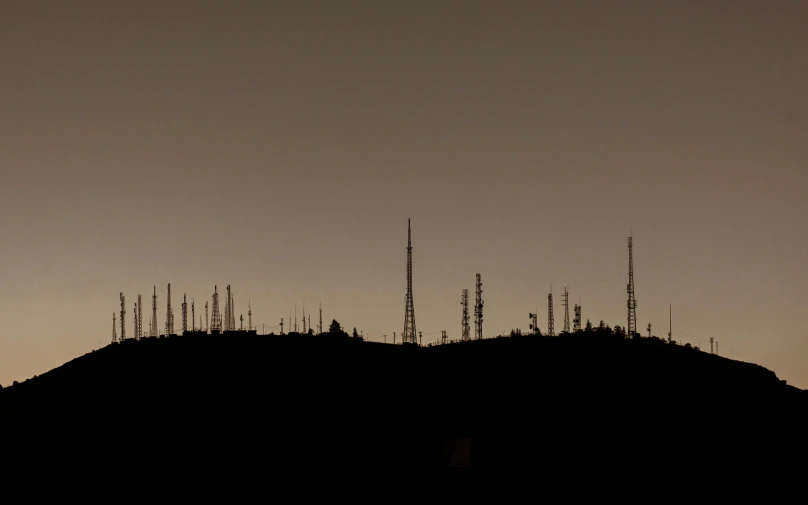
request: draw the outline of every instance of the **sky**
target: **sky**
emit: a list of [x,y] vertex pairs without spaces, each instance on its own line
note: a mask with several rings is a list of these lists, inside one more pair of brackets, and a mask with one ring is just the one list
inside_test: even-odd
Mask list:
[[553,287],[557,332],[563,325],[562,292],[568,285],[571,306],[580,300],[584,321],[626,325],[627,235],[633,234],[638,328],[666,336],[671,305],[674,339],[709,349],[709,337],[717,339],[720,355],[762,365],[795,386],[808,389],[808,329],[801,315],[808,297],[808,162],[808,5],[803,0],[511,1],[217,1],[59,2],[5,0],[0,15],[0,385],[41,374],[110,341],[120,291],[126,295],[128,334],[137,293],[144,295],[144,326],[148,326],[153,285],[158,292],[158,327],[164,328],[167,283],[171,283],[176,329],[180,329],[182,293],[195,302],[197,318],[215,288],[232,285],[237,315],[253,311],[253,324],[277,331],[280,319],[322,306],[325,326],[333,319],[377,342],[404,329],[407,219],[412,219],[414,316],[424,344],[460,334],[462,288],[474,292],[475,273],[482,274],[485,337],[529,327],[529,312],[539,311],[539,329],[546,331],[547,295]]

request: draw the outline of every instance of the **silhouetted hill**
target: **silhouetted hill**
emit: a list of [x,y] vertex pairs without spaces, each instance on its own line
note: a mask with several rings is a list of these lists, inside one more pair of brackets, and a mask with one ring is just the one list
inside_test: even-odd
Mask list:
[[[808,427],[808,392],[787,385],[768,369],[651,339],[634,339],[591,333],[551,337],[524,336],[492,339],[425,348],[371,343],[341,335],[256,336],[236,333],[217,336],[199,335],[123,342],[90,353],[32,379],[0,391],[0,409],[8,422],[11,446],[22,442],[39,447],[42,461],[32,463],[38,475],[55,475],[70,488],[82,487],[86,469],[73,464],[87,459],[104,469],[91,488],[131,486],[130,473],[149,468],[148,475],[137,478],[137,489],[178,489],[192,481],[207,488],[261,488],[271,478],[315,485],[313,474],[360,476],[374,471],[418,480],[447,472],[446,440],[471,440],[471,467],[448,476],[502,475],[505,470],[531,476],[520,482],[545,496],[571,497],[581,492],[606,498],[634,495],[656,503],[676,493],[711,493],[770,501],[801,492],[806,478],[805,432]],[[560,482],[579,482],[576,488],[563,487]],[[482,482],[473,478],[465,488]]]

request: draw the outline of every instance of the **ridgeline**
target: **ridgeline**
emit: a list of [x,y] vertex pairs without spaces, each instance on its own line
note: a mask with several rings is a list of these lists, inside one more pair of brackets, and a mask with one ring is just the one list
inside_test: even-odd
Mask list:
[[[46,373],[0,391],[0,406],[12,436],[10,446],[26,440],[37,474],[73,489],[88,487],[86,469],[52,455],[60,454],[101,464],[103,476],[92,476],[94,490],[133,485],[130,472],[148,468],[148,477],[137,477],[137,489],[187,489],[190,477],[197,492],[212,489],[264,489],[271,474],[275,486],[318,474],[360,476],[369,472],[384,472],[388,477],[418,480],[437,475],[443,485],[461,478],[465,490],[481,481],[470,476],[526,472],[534,480],[520,481],[545,497],[640,497],[656,503],[674,493],[741,497],[769,502],[802,494],[807,473],[805,435],[808,425],[808,392],[789,386],[765,368],[649,338],[632,339],[597,331],[551,337],[517,336],[424,347],[370,343],[343,334],[264,336],[242,333],[129,340],[88,353]],[[307,493],[327,492],[306,479]]]

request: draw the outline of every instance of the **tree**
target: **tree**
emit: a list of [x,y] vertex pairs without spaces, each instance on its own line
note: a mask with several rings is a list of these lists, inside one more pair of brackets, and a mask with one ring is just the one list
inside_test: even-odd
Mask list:
[[329,333],[338,334],[344,333],[344,332],[340,324],[334,319],[330,325],[329,328]]
[[604,321],[602,319],[599,324],[598,329],[602,330],[606,328],[606,325]]
[[593,329],[593,327],[589,319],[588,319],[585,326],[585,331],[592,331]]
[[356,327],[354,327],[353,330],[352,336],[355,338],[359,338],[359,335],[357,331]]

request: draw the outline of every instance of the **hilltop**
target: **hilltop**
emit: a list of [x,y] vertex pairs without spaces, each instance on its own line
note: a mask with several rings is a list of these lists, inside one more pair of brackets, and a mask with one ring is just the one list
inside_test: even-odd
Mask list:
[[217,485],[270,468],[296,475],[298,471],[409,472],[414,476],[446,471],[446,442],[471,446],[471,466],[462,472],[538,470],[548,486],[558,476],[591,475],[610,480],[629,474],[658,479],[676,472],[676,489],[702,488],[720,476],[724,488],[734,481],[765,498],[792,491],[805,475],[805,458],[801,454],[808,417],[808,392],[789,386],[768,369],[648,338],[632,339],[594,332],[548,337],[525,335],[426,347],[374,343],[340,334],[265,336],[237,333],[221,335],[198,335],[124,341],[89,353],[41,375],[0,391],[0,410],[21,431],[46,419],[49,428],[38,436],[40,442],[124,468],[146,459],[159,477],[140,482],[140,486],[172,484],[164,472],[215,472]]

